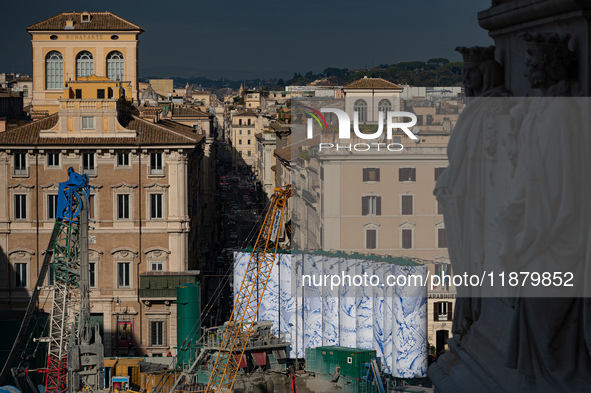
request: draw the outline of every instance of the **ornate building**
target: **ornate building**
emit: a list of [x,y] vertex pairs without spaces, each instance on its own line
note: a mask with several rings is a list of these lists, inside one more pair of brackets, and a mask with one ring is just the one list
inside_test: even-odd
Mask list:
[[[120,355],[126,356],[141,355],[164,356],[176,346],[176,286],[196,281],[197,260],[189,260],[189,249],[196,247],[200,222],[192,219],[201,215],[201,169],[205,137],[196,133],[194,128],[171,121],[158,121],[158,116],[141,118],[132,103],[135,98],[137,38],[142,29],[109,13],[70,13],[59,15],[32,26],[34,58],[36,105],[53,113],[40,120],[0,133],[0,309],[24,309],[34,288],[55,221],[58,183],[66,179],[69,166],[89,176],[92,189],[90,199],[90,261],[91,317],[100,327],[107,356]],[[60,66],[38,65],[38,59],[48,59],[47,54],[58,52],[64,57]],[[105,60],[101,63],[79,62],[75,57],[84,52]],[[74,29],[97,30],[96,34],[75,34],[67,31],[72,20]],[[116,67],[109,60],[112,53],[121,53],[125,60]],[[39,304],[40,309],[50,311],[49,300]],[[56,69],[61,77],[48,79]],[[45,285],[51,285],[53,276],[50,272]],[[47,40],[40,44],[38,35],[46,35]],[[39,299],[46,299],[48,292],[43,290]],[[77,62],[76,75],[69,76]],[[66,31],[56,32],[59,25]]]
[[67,82],[83,77],[95,76],[106,77],[113,81],[123,82],[133,100],[138,100],[138,53],[139,35],[143,32],[142,28],[109,12],[70,12],[59,14],[29,26],[26,30],[32,35],[33,57],[33,82],[32,101],[33,109],[39,115],[46,111],[50,114],[57,112],[59,106],[58,101]]

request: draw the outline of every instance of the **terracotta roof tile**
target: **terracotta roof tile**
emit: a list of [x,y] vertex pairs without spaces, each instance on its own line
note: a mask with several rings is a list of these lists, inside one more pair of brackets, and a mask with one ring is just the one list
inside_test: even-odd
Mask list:
[[270,125],[270,126],[274,131],[279,132],[286,132],[290,133],[291,131],[291,129],[289,125],[283,123],[277,122],[272,122]]
[[291,160],[291,152],[292,148],[291,146],[287,146],[287,147],[275,151],[275,156],[279,157],[282,161],[290,162]]
[[256,116],[258,115],[251,110],[252,109],[249,109],[242,111],[232,116],[235,117],[245,117],[252,116]]
[[211,117],[211,114],[206,113],[202,111],[199,109],[191,107],[175,107],[172,111],[172,117],[207,117],[207,118]]
[[[68,12],[59,14],[27,27],[27,31],[51,31],[55,30],[64,31],[101,31],[105,30],[122,31],[127,31],[138,30],[143,32],[142,28],[124,19],[109,12],[90,12],[90,22],[82,22],[82,16],[83,12]],[[67,20],[74,20],[73,29],[69,30],[65,29]]]
[[343,89],[371,89],[394,90],[403,90],[402,86],[396,84],[388,81],[382,78],[369,78],[365,77],[350,83],[344,86]]
[[205,137],[193,133],[191,127],[184,126],[170,121],[165,124],[157,124],[126,113],[119,118],[119,123],[128,129],[138,131],[139,137],[39,137],[40,131],[49,129],[56,125],[58,120],[58,114],[54,114],[40,120],[0,133],[0,145],[31,145],[35,146],[40,145],[156,145],[195,145],[201,143]]

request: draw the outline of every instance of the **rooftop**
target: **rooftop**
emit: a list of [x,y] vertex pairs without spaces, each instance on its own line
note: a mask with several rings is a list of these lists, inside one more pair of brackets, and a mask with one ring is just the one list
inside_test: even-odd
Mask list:
[[57,113],[37,121],[0,133],[0,145],[35,146],[44,145],[146,145],[195,145],[201,143],[204,137],[194,133],[191,128],[173,122],[167,123],[152,123],[129,113],[121,115],[118,122],[128,130],[138,131],[137,137],[63,137],[57,136],[41,137],[39,132],[53,128],[57,124],[59,117]]
[[[142,28],[124,19],[109,12],[64,12],[27,27],[27,31],[46,31],[63,30],[86,31],[139,31],[143,32]],[[70,20],[73,21],[73,25],[70,29],[66,29],[66,22]],[[82,14],[89,14],[89,21],[82,21]]]
[[208,118],[212,116],[212,115],[204,112],[197,108],[189,107],[174,107],[172,110],[172,117],[204,117]]
[[243,111],[236,113],[238,114],[233,115],[233,117],[250,117],[250,116],[254,117],[258,116],[250,109],[248,109]]
[[386,90],[398,90],[402,91],[403,87],[394,83],[388,81],[382,78],[371,78],[365,77],[348,84],[343,87],[344,90],[349,89],[363,89]]

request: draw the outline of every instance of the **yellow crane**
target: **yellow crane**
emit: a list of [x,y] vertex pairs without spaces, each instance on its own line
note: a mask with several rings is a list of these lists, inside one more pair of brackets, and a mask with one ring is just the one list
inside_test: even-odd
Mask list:
[[269,279],[276,255],[280,230],[283,221],[284,211],[293,189],[290,184],[283,188],[275,188],[270,205],[257,238],[235,301],[234,307],[221,343],[206,390],[207,393],[214,392],[231,392],[245,350]]

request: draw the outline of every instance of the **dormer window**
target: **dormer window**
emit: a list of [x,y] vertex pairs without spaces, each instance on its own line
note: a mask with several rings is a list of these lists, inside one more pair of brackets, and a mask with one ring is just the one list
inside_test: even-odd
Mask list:
[[83,14],[82,12],[81,18],[82,22],[90,22],[90,14],[86,12],[84,12]]

